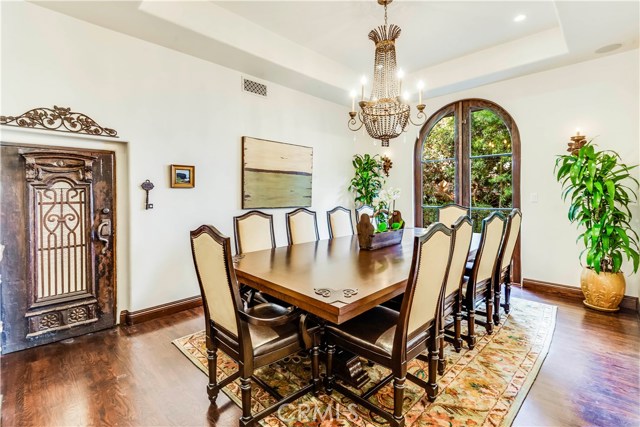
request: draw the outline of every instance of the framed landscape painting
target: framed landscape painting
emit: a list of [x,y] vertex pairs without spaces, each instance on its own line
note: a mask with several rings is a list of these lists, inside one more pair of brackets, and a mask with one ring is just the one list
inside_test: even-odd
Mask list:
[[170,165],[171,185],[172,188],[193,188],[195,185],[195,166],[179,165]]
[[312,180],[313,148],[258,139],[244,136],[242,140],[243,159],[242,176],[242,209],[263,208],[276,208],[307,207],[311,206],[312,198]]

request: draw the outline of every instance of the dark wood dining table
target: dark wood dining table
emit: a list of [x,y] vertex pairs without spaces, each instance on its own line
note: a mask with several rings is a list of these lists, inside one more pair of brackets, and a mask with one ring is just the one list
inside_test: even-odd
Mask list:
[[240,282],[295,306],[328,322],[341,324],[382,303],[404,293],[412,259],[414,237],[425,233],[425,228],[404,229],[402,243],[372,251],[360,250],[357,236],[342,237],[247,253],[237,258],[235,265],[237,277]]
[[[414,237],[424,233],[426,229],[404,229],[402,243],[371,251],[360,250],[357,235],[323,240],[247,253],[234,257],[234,265],[238,281],[299,308],[315,316],[322,322],[330,322],[339,325],[380,304],[404,293],[413,256]],[[337,373],[342,379],[359,388],[366,384],[370,379],[363,367],[360,359],[353,354],[339,350],[334,357]]]
[[[422,227],[404,229],[402,243],[371,251],[360,250],[357,235],[336,238],[247,253],[234,257],[234,265],[239,282],[286,302],[316,316],[322,321],[339,325],[405,292],[413,256],[414,238],[427,232]],[[337,352],[336,359],[338,374],[346,381],[357,387],[362,387],[369,379],[361,364],[360,359],[346,352]],[[476,238],[476,248],[480,239]]]

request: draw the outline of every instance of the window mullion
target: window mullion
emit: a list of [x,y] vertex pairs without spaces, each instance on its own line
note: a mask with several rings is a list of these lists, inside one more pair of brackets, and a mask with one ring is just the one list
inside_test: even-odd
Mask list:
[[463,101],[458,103],[456,110],[458,115],[459,129],[459,134],[456,140],[458,145],[457,149],[458,157],[457,168],[458,190],[456,196],[459,204],[466,206],[470,206],[471,199],[470,194],[470,162],[469,158],[470,150],[470,143],[469,139],[470,131],[470,113],[468,103]]

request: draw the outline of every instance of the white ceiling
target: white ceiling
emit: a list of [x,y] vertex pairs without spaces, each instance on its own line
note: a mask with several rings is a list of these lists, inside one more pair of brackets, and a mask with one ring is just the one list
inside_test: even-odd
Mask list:
[[[432,66],[473,52],[559,26],[553,2],[548,1],[518,2],[480,2],[474,1],[436,2],[410,2],[399,0],[388,6],[389,23],[401,26],[402,32],[396,44],[399,66],[409,72]],[[374,45],[368,38],[369,31],[384,23],[384,9],[374,1],[337,2],[327,1],[214,1],[215,4],[243,17],[268,30],[313,50],[355,70],[370,72],[373,65]],[[512,22],[515,16],[524,13],[530,18],[520,23]]]
[[[374,0],[350,1],[163,1],[153,0],[131,1],[47,1],[34,3],[70,16],[238,70],[259,79],[268,80],[336,102],[345,103],[349,90],[357,87],[360,76],[372,74],[374,45],[367,37],[370,30],[383,23],[383,8]],[[388,8],[389,22],[400,26],[403,32],[397,42],[398,63],[407,73],[408,86],[420,79],[427,83],[426,96],[433,96],[599,57],[594,51],[613,42],[623,46],[611,53],[637,48],[640,28],[640,1],[422,1],[396,0]],[[517,14],[526,14],[528,19],[519,23],[512,21]]]

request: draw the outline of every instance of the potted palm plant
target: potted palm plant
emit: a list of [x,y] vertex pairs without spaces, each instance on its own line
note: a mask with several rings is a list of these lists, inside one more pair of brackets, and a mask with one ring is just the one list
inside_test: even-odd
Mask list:
[[558,156],[555,168],[557,181],[561,183],[563,200],[570,200],[568,219],[577,225],[581,233],[577,239],[583,241],[585,247],[580,256],[580,260],[586,252],[585,263],[581,277],[581,287],[585,297],[584,304],[588,307],[603,311],[616,311],[625,293],[625,279],[621,270],[623,259],[631,260],[633,273],[638,272],[639,258],[638,234],[631,226],[631,212],[628,205],[637,201],[637,192],[629,185],[638,186],[638,180],[631,176],[631,170],[638,166],[626,166],[617,152],[596,149],[596,145],[590,141],[580,146],[570,146],[570,154]]

